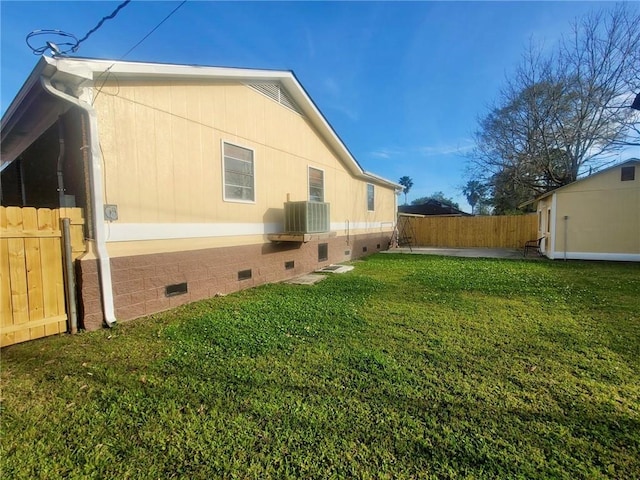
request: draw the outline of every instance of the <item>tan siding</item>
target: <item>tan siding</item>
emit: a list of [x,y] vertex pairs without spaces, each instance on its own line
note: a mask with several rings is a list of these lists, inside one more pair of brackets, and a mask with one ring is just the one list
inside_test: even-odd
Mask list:
[[[393,222],[395,193],[391,189],[376,185],[376,208],[374,212],[367,212],[366,182],[352,176],[337,156],[316,133],[305,118],[248,87],[238,84],[159,84],[145,85],[121,82],[116,95],[99,95],[96,102],[106,173],[106,194],[108,202],[118,204],[120,223],[251,223],[276,222],[289,193],[291,201],[308,199],[307,170],[309,165],[325,170],[325,201],[331,203],[331,222]],[[221,141],[228,141],[254,150],[256,182],[256,204],[223,202]]]
[[623,189],[581,191],[577,192],[558,192],[556,226],[556,241],[555,248],[556,252],[563,252],[565,248],[565,224],[564,216],[568,216],[566,228],[567,235],[566,248],[568,252],[617,253],[640,253],[640,189],[623,188]]

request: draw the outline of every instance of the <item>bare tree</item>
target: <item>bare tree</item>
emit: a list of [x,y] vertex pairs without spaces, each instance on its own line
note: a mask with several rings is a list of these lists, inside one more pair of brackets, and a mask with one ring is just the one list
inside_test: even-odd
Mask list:
[[544,55],[539,48],[532,47],[524,54],[522,62],[504,88],[494,108],[480,120],[473,160],[481,172],[477,177],[486,179],[511,177],[513,181],[533,195],[545,192],[576,180],[579,175],[595,171],[613,161],[616,153],[626,146],[639,144],[639,112],[629,108],[640,86],[640,15],[636,8],[622,3],[612,9],[591,14],[573,24],[571,34],[563,38],[553,55]]

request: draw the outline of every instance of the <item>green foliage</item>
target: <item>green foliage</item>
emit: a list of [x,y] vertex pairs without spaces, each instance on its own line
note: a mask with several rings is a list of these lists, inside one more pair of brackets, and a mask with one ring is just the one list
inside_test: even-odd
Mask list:
[[[477,180],[469,180],[466,185],[462,188],[462,192],[465,196],[469,204],[472,208],[472,214],[476,214],[478,213],[485,214],[488,209],[488,197],[489,189],[488,185]],[[477,205],[478,210],[475,209]]]
[[410,177],[406,176],[402,176],[399,180],[399,184],[403,186],[403,192],[405,196],[405,206],[407,203],[407,195],[411,189],[413,185],[413,181]]
[[437,201],[445,205],[448,205],[458,209],[460,208],[458,203],[451,198],[445,196],[444,192],[440,191],[436,191],[432,195],[416,199],[411,202],[412,205],[420,205],[426,203],[431,200]]
[[0,442],[3,478],[437,478],[635,478],[640,464],[640,264],[488,260],[384,254],[358,262],[353,273],[331,276],[315,286],[271,285],[197,303],[98,332],[48,338],[2,350],[2,418]]

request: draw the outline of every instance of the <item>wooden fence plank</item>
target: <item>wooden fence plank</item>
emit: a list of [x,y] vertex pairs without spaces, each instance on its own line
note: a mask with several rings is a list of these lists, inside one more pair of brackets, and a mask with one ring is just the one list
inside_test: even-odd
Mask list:
[[[1,322],[0,324],[3,330],[3,339],[4,337],[4,328],[9,327],[13,325],[12,301],[11,291],[8,242],[5,238],[0,238],[0,245],[0,318]],[[11,333],[8,340],[11,343],[15,343],[14,339],[15,335]]]
[[62,258],[60,220],[61,215],[71,219],[72,243],[73,256],[76,258],[85,252],[84,227],[84,217],[83,210],[79,208],[71,208],[54,210],[14,207],[0,207],[0,347],[39,337],[64,332],[67,328],[67,321],[62,268]]
[[[24,241],[21,239],[7,239],[7,249],[9,257],[9,275],[11,286],[11,296],[13,324],[26,324],[29,320],[27,279],[25,274],[26,267],[25,260]],[[29,339],[28,328],[26,331],[16,332],[16,341],[24,341]]]
[[414,246],[449,248],[521,248],[527,240],[536,239],[537,231],[536,215],[516,215],[512,216],[451,217],[401,217],[403,222],[410,222],[415,233]]
[[[57,285],[55,263],[60,261],[56,247],[55,238],[41,238],[41,243],[42,251],[41,255],[42,263],[41,262],[43,285],[43,300],[45,317],[54,317],[61,314],[58,307],[57,294]],[[48,209],[38,209],[38,226],[40,230],[53,230],[54,226],[52,218],[52,210]],[[52,326],[50,325],[45,326],[45,334],[50,335],[58,333],[57,324]]]
[[[29,311],[29,320],[30,326],[36,321],[41,320],[44,316],[42,277],[40,239],[36,238],[24,238],[25,250],[25,258]],[[37,212],[35,208],[24,208],[22,212],[23,216],[23,228],[26,230],[36,230],[38,226]],[[45,335],[45,327],[39,325],[30,328],[29,337],[31,339],[39,338]]]

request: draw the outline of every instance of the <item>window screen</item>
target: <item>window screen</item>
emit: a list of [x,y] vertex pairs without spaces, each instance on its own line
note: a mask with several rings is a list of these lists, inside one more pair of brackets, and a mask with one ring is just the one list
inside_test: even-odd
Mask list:
[[224,142],[224,200],[255,201],[254,182],[254,168],[253,151],[245,148],[230,144]]
[[374,210],[375,202],[375,194],[374,185],[370,184],[367,184],[367,207],[369,211],[373,211]]

